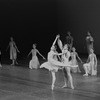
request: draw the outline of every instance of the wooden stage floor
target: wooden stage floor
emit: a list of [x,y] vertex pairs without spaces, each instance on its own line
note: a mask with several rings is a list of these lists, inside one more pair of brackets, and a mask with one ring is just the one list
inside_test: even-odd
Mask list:
[[[1,67],[0,70],[0,100],[99,100],[100,98],[100,78],[99,74],[96,76],[82,77],[83,73],[79,74],[80,73],[74,74],[72,74],[74,82],[75,89],[73,90],[69,88],[61,88],[64,84],[63,74],[61,70],[56,74],[57,78],[57,80],[55,84],[55,88],[53,92],[51,89],[51,74],[48,70],[44,69],[36,69],[38,70],[32,69],[32,70],[27,67],[21,66],[15,66],[7,65],[3,65],[2,69]],[[99,65],[98,67],[100,67]]]

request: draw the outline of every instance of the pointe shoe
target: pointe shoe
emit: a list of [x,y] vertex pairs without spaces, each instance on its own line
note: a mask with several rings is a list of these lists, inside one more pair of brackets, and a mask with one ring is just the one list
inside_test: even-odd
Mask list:
[[74,86],[71,86],[71,89],[74,89]]
[[52,92],[54,89],[54,85],[51,86]]
[[88,74],[84,74],[83,76],[88,76]]

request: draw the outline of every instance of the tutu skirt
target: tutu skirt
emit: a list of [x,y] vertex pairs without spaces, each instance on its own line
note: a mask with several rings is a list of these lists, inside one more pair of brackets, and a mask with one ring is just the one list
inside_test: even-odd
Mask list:
[[39,68],[39,64],[40,66],[39,61],[37,57],[38,56],[33,56],[32,59],[31,61],[30,59],[29,66],[30,69],[35,68],[35,69]]

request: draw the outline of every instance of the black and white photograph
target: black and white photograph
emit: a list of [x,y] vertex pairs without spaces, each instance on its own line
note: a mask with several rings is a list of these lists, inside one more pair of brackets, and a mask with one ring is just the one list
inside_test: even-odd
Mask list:
[[100,98],[100,39],[100,0],[0,0],[0,100],[99,100]]

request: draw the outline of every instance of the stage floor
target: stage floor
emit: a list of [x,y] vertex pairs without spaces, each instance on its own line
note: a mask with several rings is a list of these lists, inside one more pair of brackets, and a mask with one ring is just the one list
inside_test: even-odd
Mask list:
[[[29,67],[19,66],[15,66],[7,65],[3,64],[2,66],[4,67],[0,68],[0,100],[99,100],[100,98],[100,81],[99,72],[97,76],[92,76],[84,77],[82,76],[84,72],[75,74],[72,74],[74,83],[75,89],[73,90],[69,88],[61,88],[64,84],[64,82],[62,70],[61,70],[57,73],[56,74],[57,78],[57,82],[56,80],[54,91],[51,90],[51,74],[48,70],[44,69],[36,69],[38,70],[32,69],[27,68]],[[100,67],[99,65],[98,67]]]

